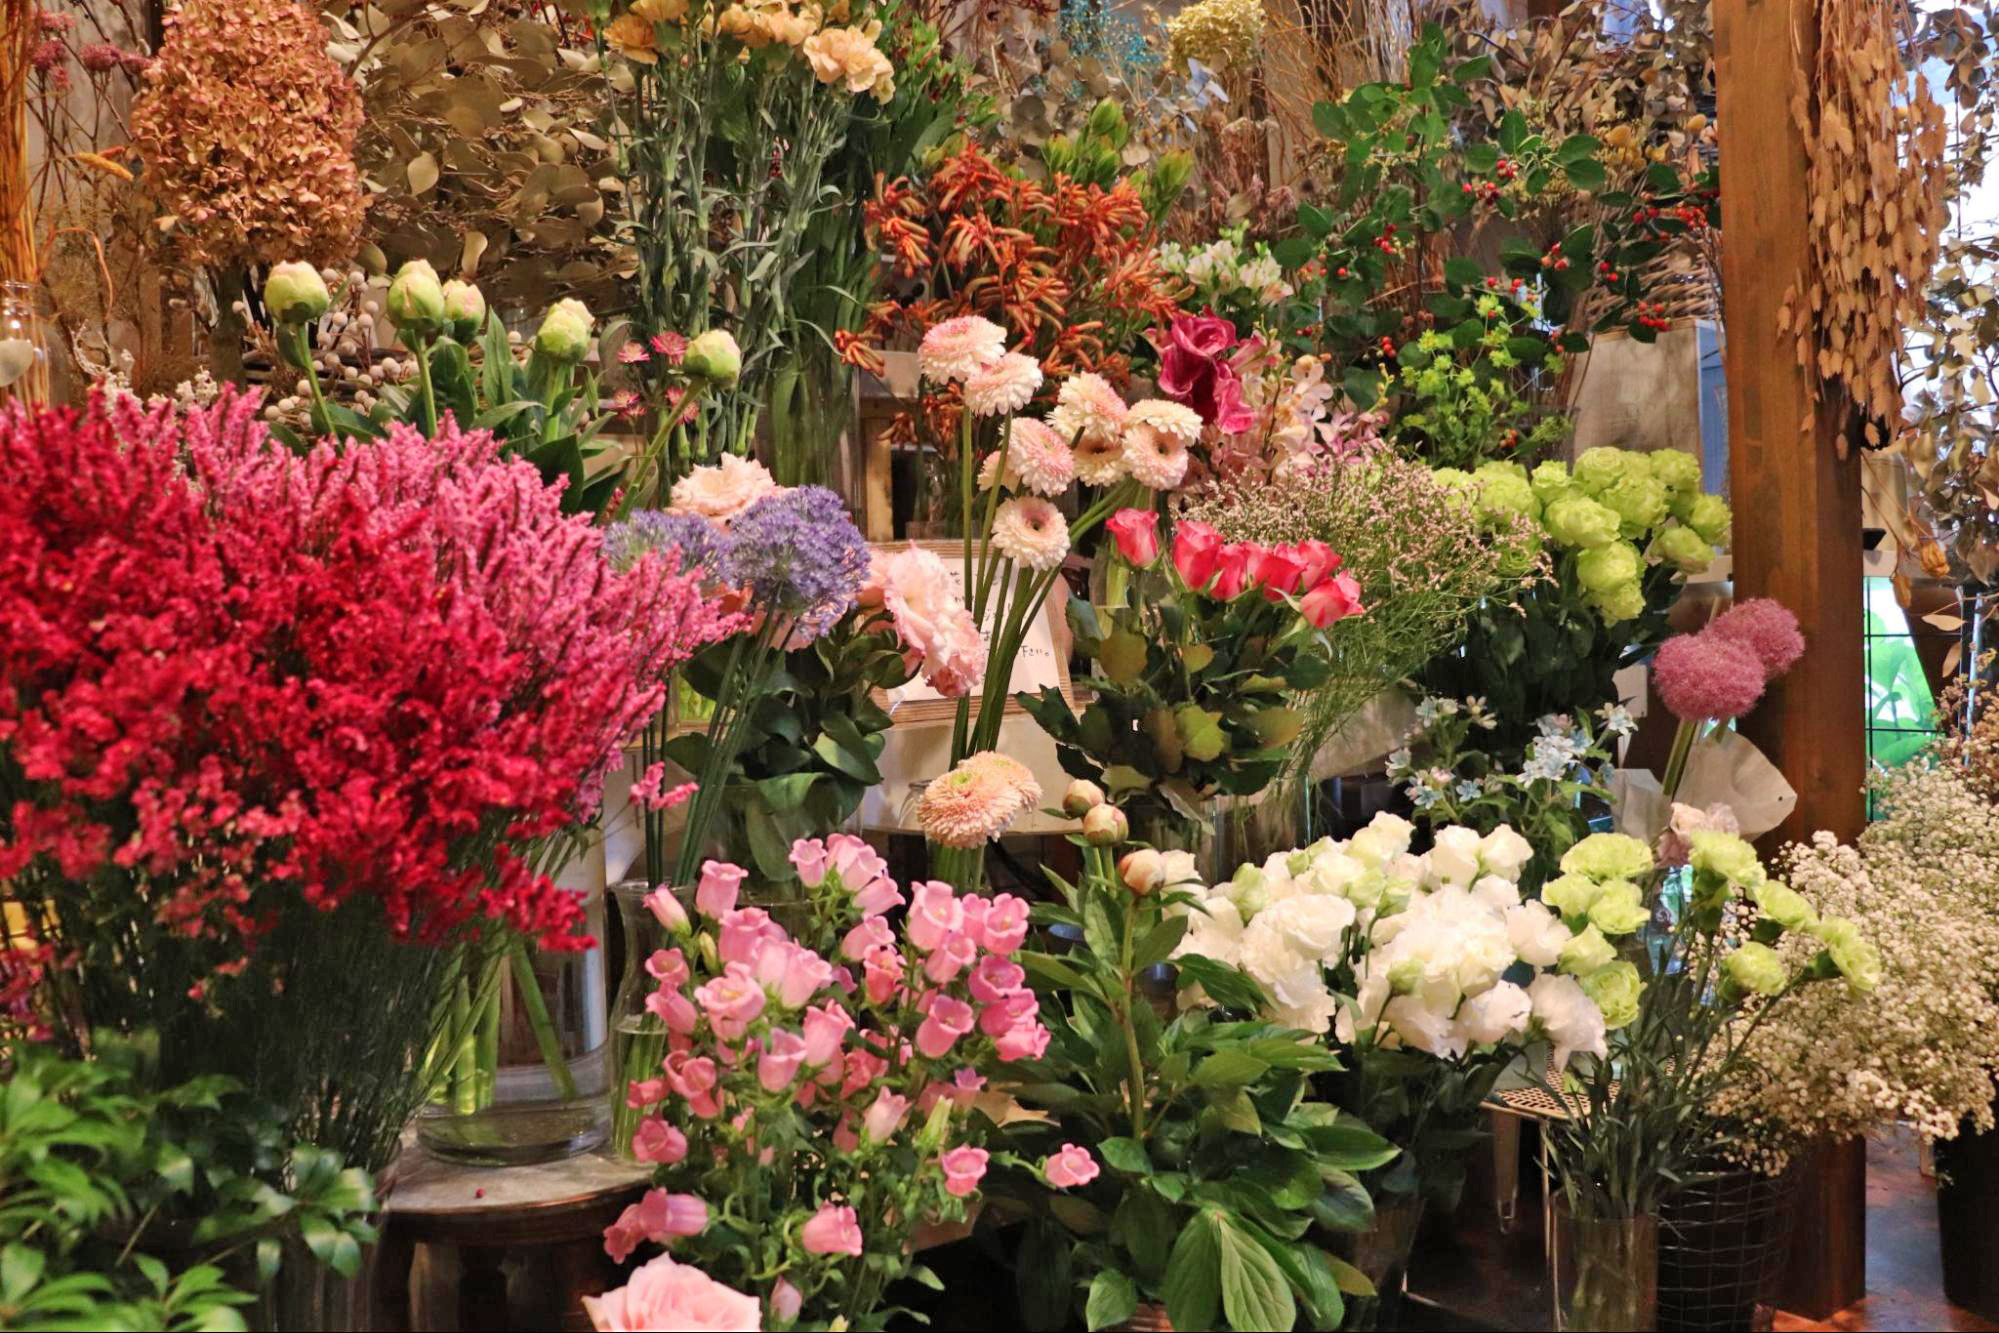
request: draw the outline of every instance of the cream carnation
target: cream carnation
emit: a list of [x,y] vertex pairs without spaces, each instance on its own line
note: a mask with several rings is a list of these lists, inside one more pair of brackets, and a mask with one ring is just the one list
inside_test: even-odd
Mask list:
[[718,463],[696,468],[672,486],[670,512],[693,514],[723,524],[777,488],[772,476],[760,462],[734,455],[724,455]]
[[977,416],[998,416],[1016,412],[1027,405],[1041,385],[1043,377],[1039,365],[1033,358],[1017,352],[1008,352],[990,365],[966,376],[963,392],[966,409]]
[[1024,496],[1007,500],[1000,505],[995,515],[991,541],[1000,553],[1028,568],[1042,573],[1055,569],[1067,555],[1069,548],[1069,532],[1067,522],[1059,510],[1047,499],[1036,496]]
[[918,822],[927,838],[943,846],[962,849],[976,848],[1001,835],[1022,814],[1036,807],[1042,794],[1030,771],[1015,759],[990,751],[970,756],[943,777],[928,784],[918,804]]
[[966,315],[946,320],[927,330],[919,346],[919,368],[923,378],[935,382],[965,379],[998,362],[1005,354],[1005,331],[995,323],[978,316]]

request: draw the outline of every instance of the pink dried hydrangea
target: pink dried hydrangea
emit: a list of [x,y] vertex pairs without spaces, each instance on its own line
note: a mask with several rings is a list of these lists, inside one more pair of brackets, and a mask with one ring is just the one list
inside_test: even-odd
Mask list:
[[1037,783],[1028,768],[1010,757],[989,751],[969,756],[945,776],[929,784],[919,802],[918,820],[927,838],[943,846],[961,849],[978,848],[1005,832],[1019,816],[1033,809],[1042,797]]
[[1707,628],[1707,633],[1723,637],[1749,650],[1761,663],[1767,681],[1786,673],[1803,653],[1806,645],[1795,614],[1774,599],[1757,598],[1741,602],[1715,619]]
[[1681,721],[1731,720],[1749,711],[1761,697],[1766,682],[1763,663],[1752,651],[1734,640],[1707,630],[1697,634],[1683,634],[1666,640],[1656,654],[1652,673],[1660,695],[1667,708]]

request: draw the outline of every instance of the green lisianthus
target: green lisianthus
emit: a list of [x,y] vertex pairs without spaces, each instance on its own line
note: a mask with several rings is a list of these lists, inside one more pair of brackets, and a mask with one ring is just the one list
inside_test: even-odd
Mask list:
[[1569,922],[1587,918],[1601,888],[1595,880],[1580,874],[1564,874],[1545,883],[1540,890],[1541,902]]
[[1609,965],[1616,960],[1616,949],[1595,925],[1590,925],[1563,944],[1558,957],[1558,971],[1578,977],[1585,977]]

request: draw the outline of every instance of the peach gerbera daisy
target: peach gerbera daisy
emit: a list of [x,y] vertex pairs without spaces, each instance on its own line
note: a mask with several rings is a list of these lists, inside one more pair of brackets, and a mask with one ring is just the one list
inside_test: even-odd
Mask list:
[[1027,767],[1005,755],[989,751],[969,756],[943,777],[928,784],[920,800],[916,817],[926,837],[942,846],[963,849],[976,848],[1004,833],[1019,816],[1035,808],[1042,796],[1038,785]]

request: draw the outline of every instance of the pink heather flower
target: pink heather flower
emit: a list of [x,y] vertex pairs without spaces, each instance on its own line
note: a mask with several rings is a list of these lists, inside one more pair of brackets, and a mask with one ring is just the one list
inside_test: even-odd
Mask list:
[[893,930],[878,916],[865,918],[850,929],[844,937],[840,946],[842,955],[852,961],[861,962],[877,949],[894,949],[896,939]]
[[[1081,450],[1086,443],[1100,449],[1109,444],[1120,451],[1124,422],[1129,409],[1118,394],[1100,374],[1087,372],[1067,378],[1058,391],[1056,406],[1050,415],[1049,424],[1059,438]],[[1083,481],[1101,485],[1085,475]]]
[[1021,966],[1003,957],[990,954],[979,959],[968,979],[968,988],[973,998],[982,1004],[994,1004],[1025,986],[1025,972]]
[[953,1197],[964,1198],[975,1192],[987,1168],[990,1155],[984,1150],[966,1145],[949,1150],[940,1156],[939,1165],[945,1176],[945,1188]]
[[996,1039],[995,1050],[1002,1061],[1014,1061],[1039,1059],[1047,1048],[1051,1035],[1048,1029],[1037,1022],[1030,1021],[1011,1028]]
[[975,416],[997,416],[1016,412],[1027,405],[1041,385],[1043,377],[1040,367],[1033,357],[1010,351],[991,364],[967,376],[964,382],[963,396],[966,409]]
[[821,1206],[803,1226],[800,1233],[801,1246],[809,1253],[825,1255],[838,1254],[856,1257],[863,1253],[863,1239],[855,1208],[828,1203]]
[[695,515],[725,526],[732,519],[756,503],[779,489],[771,475],[761,463],[738,455],[724,454],[717,463],[696,468],[672,486],[669,512]]
[[1012,498],[1001,503],[994,517],[991,538],[994,548],[1001,554],[1027,568],[1044,573],[1059,567],[1070,549],[1069,526],[1061,511],[1045,498],[1030,495]]
[[1729,638],[1706,631],[1669,637],[1660,647],[1654,659],[1653,678],[1665,707],[1683,721],[1731,720],[1749,711],[1762,696],[1766,681],[1763,664],[1752,650]]
[[[1029,906],[1026,901],[1011,894],[1002,894],[995,897],[981,924],[979,944],[992,954],[1007,955],[1015,951],[1025,939],[1029,924]],[[1034,799],[1038,802],[1039,794],[1037,789]]]
[[839,1054],[847,1032],[853,1028],[853,1020],[839,1003],[831,1003],[824,1006],[811,1006],[806,1010],[803,1022],[804,1064],[815,1069],[828,1064]]
[[924,975],[934,984],[945,985],[974,962],[978,955],[978,948],[973,938],[966,933],[954,933],[946,938],[925,960]]
[[873,1144],[884,1143],[893,1136],[903,1123],[909,1108],[909,1099],[884,1088],[864,1114],[861,1129],[864,1139]]
[[962,927],[963,907],[956,899],[952,887],[946,882],[933,880],[916,883],[912,887],[912,900],[905,930],[910,942],[926,952],[939,946],[948,937]]
[[803,1297],[799,1289],[788,1280],[780,1277],[773,1285],[769,1299],[770,1312],[781,1322],[796,1321],[802,1308]]
[[[1042,794],[1030,771],[1018,761],[993,751],[970,755],[945,776],[928,784],[918,804],[918,821],[926,836],[940,845],[964,849],[979,847],[1003,833],[1018,818],[1036,807]],[[946,931],[937,933],[935,939],[913,937],[919,948],[931,949]]]
[[965,315],[945,320],[929,329],[921,340],[918,353],[921,377],[932,382],[965,380],[998,362],[1005,354],[1006,333],[1000,326],[979,316]]
[[769,1034],[758,1062],[757,1073],[759,1082],[765,1091],[775,1093],[790,1087],[807,1053],[806,1041],[797,1034],[781,1029],[775,1029]]
[[723,1041],[732,1043],[741,1039],[765,1007],[766,994],[745,963],[728,963],[722,976],[714,978],[695,990],[694,999],[700,1005],[717,1037]]
[[787,940],[784,930],[761,908],[749,907],[729,911],[721,918],[717,950],[722,963],[749,963],[757,956],[765,940]]
[[631,1150],[635,1160],[668,1166],[676,1165],[687,1156],[688,1143],[684,1133],[657,1116],[650,1116],[640,1122],[634,1133]]
[[1711,622],[1706,631],[1736,643],[1752,652],[1763,666],[1766,682],[1787,672],[1803,653],[1806,645],[1795,614],[1774,599],[1756,598],[1740,602]]
[[1002,1037],[1010,1030],[1034,1020],[1038,1012],[1038,1002],[1031,989],[1019,987],[1002,993],[994,1000],[988,1003],[980,1014],[979,1027],[984,1034],[996,1038]]
[[[926,680],[947,697],[962,697],[983,682],[987,644],[963,599],[956,581],[941,556],[913,545],[879,559],[881,601],[907,654],[915,654],[912,666],[921,668]],[[850,886],[861,882],[853,877],[843,877]],[[881,877],[885,866],[869,878]]]
[[674,934],[681,934],[689,929],[691,922],[684,908],[670,889],[663,887],[652,890],[641,900],[661,926]]
[[703,863],[695,900],[696,910],[709,918],[719,920],[735,909],[741,885],[747,875],[747,871],[735,865],[710,859]]
[[971,1006],[963,1001],[947,995],[937,994],[930,1001],[928,1012],[918,1029],[915,1041],[916,1049],[927,1059],[941,1059],[959,1038],[974,1030],[975,1014]]
[[1067,1189],[1086,1185],[1100,1174],[1100,1167],[1088,1150],[1075,1143],[1065,1143],[1057,1152],[1048,1156],[1042,1164],[1042,1176],[1052,1188]]
[[1007,467],[1010,477],[1036,494],[1052,497],[1065,493],[1074,480],[1076,473],[1075,458],[1066,440],[1046,422],[1030,417],[1015,417],[1009,428],[1009,443],[1006,452]]

